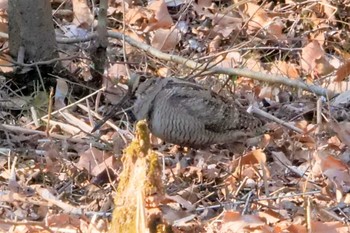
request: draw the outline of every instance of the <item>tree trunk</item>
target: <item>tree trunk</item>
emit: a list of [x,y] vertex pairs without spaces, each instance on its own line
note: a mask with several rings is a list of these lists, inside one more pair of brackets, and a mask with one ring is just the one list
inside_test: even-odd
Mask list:
[[23,46],[25,51],[25,61],[33,62],[51,59],[57,57],[55,33],[52,18],[52,10],[49,0],[9,0],[9,6],[8,10],[9,18],[9,43],[10,53],[13,57],[17,57],[20,47]]

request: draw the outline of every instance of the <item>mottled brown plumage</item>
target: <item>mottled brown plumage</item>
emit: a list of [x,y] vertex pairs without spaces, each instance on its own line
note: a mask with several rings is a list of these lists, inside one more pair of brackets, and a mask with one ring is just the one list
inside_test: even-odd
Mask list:
[[165,141],[183,146],[189,146],[195,148],[203,148],[218,143],[230,143],[244,138],[246,134],[261,126],[260,120],[249,114],[245,110],[233,103],[230,103],[217,94],[197,84],[173,78],[150,78],[138,86],[135,93],[136,97],[136,101],[133,108],[133,112],[138,120],[147,119],[150,130],[154,135]]

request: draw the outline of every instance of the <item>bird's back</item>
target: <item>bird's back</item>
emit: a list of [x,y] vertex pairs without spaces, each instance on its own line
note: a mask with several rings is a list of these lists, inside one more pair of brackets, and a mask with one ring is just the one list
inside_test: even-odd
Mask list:
[[152,133],[156,136],[168,142],[184,146],[189,146],[195,148],[199,148],[206,147],[212,144],[221,143],[226,143],[235,141],[244,135],[249,131],[260,126],[260,121],[245,111],[234,104],[226,101],[220,96],[209,90],[197,84],[171,78],[163,79],[158,79],[154,78],[141,85],[137,95],[134,112],[138,120],[147,119]]

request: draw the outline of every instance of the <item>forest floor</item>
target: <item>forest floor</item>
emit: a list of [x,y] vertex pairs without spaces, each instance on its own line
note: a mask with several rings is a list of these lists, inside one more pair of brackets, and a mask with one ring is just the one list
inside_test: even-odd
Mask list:
[[[110,1],[108,11],[108,28],[111,32],[107,52],[109,66],[104,75],[103,86],[92,89],[89,96],[82,97],[70,91],[75,84],[62,77],[57,80],[52,111],[48,120],[49,96],[41,89],[29,96],[24,96],[4,79],[0,79],[0,229],[4,232],[107,232],[111,221],[116,192],[126,160],[122,157],[132,140],[141,140],[135,134],[133,117],[124,112],[105,124],[96,133],[91,133],[94,126],[109,109],[120,100],[127,91],[126,83],[130,72],[163,77],[174,76],[193,80],[230,100],[234,99],[246,107],[252,104],[263,111],[280,119],[282,124],[266,119],[263,132],[245,143],[238,143],[233,146],[214,145],[204,150],[191,150],[164,142],[151,136],[152,151],[157,154],[161,166],[162,200],[153,200],[139,206],[147,217],[155,208],[159,217],[175,232],[349,232],[350,212],[350,149],[349,99],[350,49],[350,2],[333,0],[313,1],[223,1],[201,0],[194,2],[177,0],[173,1],[155,1],[149,4]],[[90,1],[73,0],[66,2],[52,0],[57,37],[85,37],[96,24],[96,5],[90,5]],[[91,77],[89,51],[90,43],[68,44],[58,40],[61,58],[72,56],[76,58],[62,61],[67,70],[78,77],[81,85]],[[14,72],[13,68],[5,67],[9,61],[0,57],[0,72]],[[113,32],[127,34],[125,42],[113,36]],[[7,15],[4,7],[1,26],[6,27]],[[8,45],[8,39],[0,39],[4,48]],[[153,49],[142,49],[142,44],[149,44]],[[191,67],[191,64],[204,64],[200,67]],[[174,59],[170,55],[179,55],[181,59]],[[35,118],[33,112],[37,113],[39,120]]]

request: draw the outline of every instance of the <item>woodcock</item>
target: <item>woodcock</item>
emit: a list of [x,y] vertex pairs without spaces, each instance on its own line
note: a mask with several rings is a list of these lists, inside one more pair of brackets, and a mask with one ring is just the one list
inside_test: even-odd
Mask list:
[[239,106],[235,103],[230,103],[221,96],[197,84],[173,78],[151,78],[134,87],[136,100],[132,110],[137,120],[147,119],[150,131],[156,136],[165,141],[183,146],[188,146],[194,148],[201,148],[210,146],[211,144],[224,143],[230,143],[245,138],[245,136],[261,126],[261,121],[257,118],[247,113],[245,109]]

